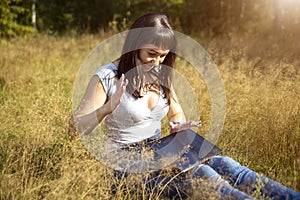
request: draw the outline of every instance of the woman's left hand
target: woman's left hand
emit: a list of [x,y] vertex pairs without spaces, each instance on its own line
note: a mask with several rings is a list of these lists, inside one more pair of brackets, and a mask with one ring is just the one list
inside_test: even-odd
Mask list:
[[196,121],[192,122],[183,123],[177,122],[169,122],[169,128],[171,133],[177,132],[183,130],[188,129],[194,127],[198,127],[202,125],[201,122],[202,121]]

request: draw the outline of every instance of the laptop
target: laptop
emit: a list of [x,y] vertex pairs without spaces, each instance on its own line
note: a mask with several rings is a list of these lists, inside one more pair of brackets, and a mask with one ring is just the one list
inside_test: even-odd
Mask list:
[[162,138],[157,141],[151,146],[153,148],[155,159],[172,159],[172,165],[180,170],[180,171],[184,172],[204,162],[211,157],[222,153],[222,150],[215,145],[198,134],[190,129],[185,129],[187,130],[182,130]]

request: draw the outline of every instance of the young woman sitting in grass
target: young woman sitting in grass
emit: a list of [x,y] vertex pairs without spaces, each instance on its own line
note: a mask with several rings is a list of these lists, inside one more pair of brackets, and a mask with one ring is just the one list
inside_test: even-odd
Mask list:
[[[201,122],[186,123],[184,114],[172,88],[171,75],[176,57],[177,42],[173,31],[165,15],[157,13],[147,13],[136,20],[131,27],[126,39],[120,59],[99,68],[92,77],[87,88],[84,96],[73,116],[73,125],[79,134],[89,134],[104,120],[108,142],[124,152],[128,151],[123,145],[129,145],[134,149],[136,144],[155,140],[161,136],[161,121],[166,115],[170,123],[170,133],[176,132],[181,129],[199,126]],[[188,172],[185,181],[198,178],[211,182],[212,188],[220,193],[221,197],[227,197],[231,199],[252,199],[251,193],[256,190],[257,181],[262,180],[263,186],[260,190],[261,195],[275,199],[300,199],[300,194],[268,178],[261,176],[230,158],[223,156],[214,156],[204,163],[199,165]],[[202,185],[192,191],[183,182],[178,182],[176,186],[182,191],[186,191],[187,196],[191,196],[195,190],[201,190]],[[159,183],[158,178],[144,180],[150,188]],[[178,191],[170,189],[170,198],[174,197]],[[117,178],[122,174],[122,169],[115,169]]]

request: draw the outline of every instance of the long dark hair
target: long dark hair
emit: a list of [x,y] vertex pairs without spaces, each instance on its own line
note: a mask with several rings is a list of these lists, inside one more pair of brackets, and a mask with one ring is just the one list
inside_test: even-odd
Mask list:
[[139,90],[147,84],[144,81],[142,76],[139,75],[137,67],[136,59],[139,55],[139,51],[143,46],[151,44],[157,47],[162,49],[166,49],[170,50],[160,67],[156,66],[152,71],[157,77],[158,83],[153,84],[162,88],[165,97],[169,105],[172,93],[170,89],[171,87],[171,69],[173,68],[176,57],[175,51],[176,53],[177,44],[175,36],[166,16],[162,14],[153,12],[142,15],[132,25],[129,30],[123,47],[122,54],[120,61],[118,65],[117,77],[120,78],[123,73],[129,82],[127,87],[127,91],[135,97],[138,98],[142,97]]

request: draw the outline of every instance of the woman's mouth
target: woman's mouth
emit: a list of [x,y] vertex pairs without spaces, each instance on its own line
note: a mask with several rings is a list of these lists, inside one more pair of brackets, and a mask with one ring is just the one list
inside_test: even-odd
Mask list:
[[154,68],[155,66],[153,64],[149,63],[150,64],[144,64],[142,67],[142,68],[144,72],[148,72]]

